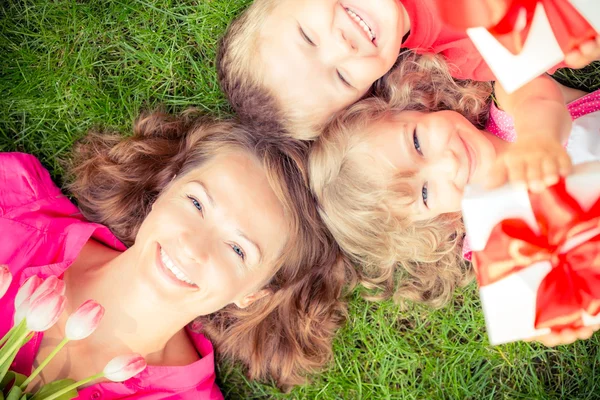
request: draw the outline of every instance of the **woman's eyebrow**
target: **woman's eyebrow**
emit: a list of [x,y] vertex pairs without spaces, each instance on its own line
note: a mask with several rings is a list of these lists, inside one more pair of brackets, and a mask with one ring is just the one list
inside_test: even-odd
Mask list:
[[216,204],[208,189],[204,183],[200,181],[196,180],[192,180],[191,183],[194,183],[200,186],[205,194],[209,202],[212,207],[215,207]]

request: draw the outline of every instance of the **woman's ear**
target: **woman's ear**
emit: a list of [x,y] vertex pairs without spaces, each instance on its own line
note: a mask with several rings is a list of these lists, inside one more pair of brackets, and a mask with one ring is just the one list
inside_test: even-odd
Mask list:
[[245,296],[240,300],[234,302],[238,308],[245,308],[249,306],[257,300],[258,300],[264,297],[269,296],[273,293],[270,289],[261,289],[261,290]]

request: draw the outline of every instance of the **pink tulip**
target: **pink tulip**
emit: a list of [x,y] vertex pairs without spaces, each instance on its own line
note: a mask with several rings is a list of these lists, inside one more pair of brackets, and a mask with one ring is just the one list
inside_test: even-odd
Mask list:
[[118,356],[112,359],[105,367],[103,371],[104,377],[115,382],[121,382],[127,380],[141,372],[146,368],[146,361],[140,354],[131,354]]
[[0,298],[2,298],[10,286],[10,285],[12,281],[12,275],[7,265],[0,265]]
[[44,295],[49,292],[56,292],[60,295],[65,294],[60,292],[64,290],[64,283],[55,276],[51,275],[42,282],[35,291],[31,294],[30,299],[30,303],[33,304],[36,300],[38,298]]
[[39,287],[42,282],[42,280],[39,276],[35,275],[27,279],[23,285],[21,286],[16,295],[14,305],[17,310],[21,304],[33,294],[35,290]]
[[47,330],[56,323],[65,307],[66,297],[54,291],[48,291],[32,301],[30,297],[30,305],[25,318],[26,318],[27,328],[30,331],[41,332]]
[[95,331],[101,320],[104,314],[104,308],[98,303],[93,300],[87,300],[68,318],[65,329],[65,335],[68,340],[80,340],[85,338]]

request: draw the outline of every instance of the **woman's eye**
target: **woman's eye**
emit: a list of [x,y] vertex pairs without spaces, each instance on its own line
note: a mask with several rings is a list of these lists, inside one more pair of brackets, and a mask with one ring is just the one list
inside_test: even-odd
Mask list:
[[423,154],[420,143],[418,137],[416,127],[415,130],[413,132],[413,141],[415,150],[422,156],[423,156]]
[[243,251],[238,245],[232,244],[231,247],[232,249],[236,254],[238,256],[243,260],[245,259],[245,254]]
[[428,192],[427,183],[425,183],[422,188],[422,199],[425,206],[428,207]]
[[188,195],[187,197],[191,200],[192,204],[202,213],[203,213],[203,207],[201,203],[197,200],[191,196]]

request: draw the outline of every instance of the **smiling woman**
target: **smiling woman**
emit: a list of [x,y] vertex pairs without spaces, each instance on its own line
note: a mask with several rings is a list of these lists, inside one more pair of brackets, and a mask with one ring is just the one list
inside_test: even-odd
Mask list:
[[[0,177],[0,238],[5,244],[0,252],[0,261],[9,265],[18,285],[31,274],[63,276],[71,308],[91,297],[106,307],[105,317],[97,331],[52,360],[37,383],[68,377],[77,379],[91,375],[115,355],[133,351],[144,355],[150,367],[131,383],[117,387],[112,384],[97,383],[85,391],[103,390],[106,399],[137,395],[140,390],[176,394],[178,398],[220,398],[214,375],[212,346],[203,335],[210,337],[219,356],[244,363],[251,378],[273,378],[282,388],[303,382],[308,374],[323,366],[331,358],[331,341],[345,314],[345,305],[340,299],[346,278],[346,263],[319,219],[313,199],[305,186],[305,144],[261,132],[256,134],[233,122],[217,122],[186,114],[178,118],[156,113],[139,118],[132,137],[91,132],[74,151],[69,189],[78,202],[83,217],[49,180],[49,175],[33,157],[17,153],[0,154],[1,170],[10,172]],[[52,328],[30,342],[26,356],[17,359],[17,369],[26,372],[36,360],[43,360],[63,331],[66,315]],[[2,321],[12,321],[13,304],[6,295],[0,302]],[[8,322],[0,326],[1,332],[10,329]]]

